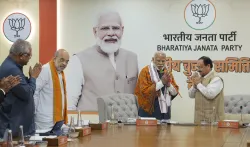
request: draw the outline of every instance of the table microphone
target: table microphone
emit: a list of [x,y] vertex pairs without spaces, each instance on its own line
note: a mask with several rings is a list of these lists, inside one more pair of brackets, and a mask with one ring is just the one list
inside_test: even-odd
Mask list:
[[[236,107],[239,102],[243,100],[242,96],[235,104],[230,107],[230,108],[232,111],[233,113],[233,106],[235,106]],[[230,112],[229,111],[229,113],[230,113]]]
[[233,112],[233,106],[235,106],[236,107],[239,102],[243,100],[243,98],[241,98],[229,109],[232,109]]
[[[248,127],[246,126],[250,123],[243,123],[242,116],[242,112],[243,106],[240,106],[241,114],[241,120],[243,128],[244,127]],[[245,104],[246,107],[247,105],[250,101],[246,101],[248,102]]]
[[241,116],[241,122],[243,122],[242,119],[242,108],[244,107],[240,106]]

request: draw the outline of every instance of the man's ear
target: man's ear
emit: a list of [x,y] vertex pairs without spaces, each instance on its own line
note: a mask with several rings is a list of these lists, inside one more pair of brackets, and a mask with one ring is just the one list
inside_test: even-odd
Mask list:
[[93,33],[96,38],[97,36],[97,30],[96,29],[98,28],[94,27],[93,28]]
[[122,34],[121,32],[122,36],[124,31],[124,26],[122,26]]

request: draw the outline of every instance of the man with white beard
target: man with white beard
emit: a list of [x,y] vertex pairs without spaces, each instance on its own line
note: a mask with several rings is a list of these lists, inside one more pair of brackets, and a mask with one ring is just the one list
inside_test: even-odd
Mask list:
[[96,25],[93,28],[93,32],[97,40],[95,45],[80,52],[76,54],[71,57],[68,65],[68,69],[66,72],[67,83],[68,103],[68,109],[73,110],[77,109],[83,111],[98,111],[97,104],[97,99],[98,97],[115,93],[128,93],[133,94],[135,86],[137,81],[138,73],[138,66],[137,55],[130,51],[120,48],[124,27],[121,19],[119,13],[111,11],[102,12],[97,19]]

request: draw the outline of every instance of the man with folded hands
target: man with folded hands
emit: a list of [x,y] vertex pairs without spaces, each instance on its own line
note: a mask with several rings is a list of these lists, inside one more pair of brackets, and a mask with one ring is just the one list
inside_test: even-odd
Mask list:
[[138,115],[141,117],[155,117],[156,119],[165,121],[171,119],[171,102],[178,94],[179,87],[176,83],[172,74],[167,68],[165,62],[166,64],[166,54],[163,52],[158,51],[160,52],[156,52],[153,58],[151,63],[143,68],[140,73],[139,76],[135,90],[135,95],[138,97],[139,109]]
[[58,49],[60,50],[57,50],[53,59],[52,59],[46,64],[42,67],[42,69],[41,73],[37,79],[36,86],[36,90],[34,95],[35,107],[35,120],[36,128],[40,130],[49,129],[51,129],[57,121],[65,120],[64,121],[66,125],[67,123],[67,99],[66,86],[66,82],[64,74],[64,69],[66,68],[69,61],[69,55],[67,51],[63,49]]

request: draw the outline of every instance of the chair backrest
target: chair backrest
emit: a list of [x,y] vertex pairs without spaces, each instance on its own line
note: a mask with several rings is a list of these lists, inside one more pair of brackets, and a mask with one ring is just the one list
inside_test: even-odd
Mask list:
[[225,113],[234,114],[241,114],[241,105],[242,107],[242,114],[250,114],[250,95],[227,95],[229,96],[225,96],[224,99]]
[[99,117],[99,122],[105,122],[106,120],[110,120],[111,116],[111,108],[113,104],[113,109],[115,118],[123,121],[127,121],[128,118],[137,118],[138,114],[138,105],[137,98],[136,96],[132,94],[116,93],[114,94],[108,95],[97,98],[98,109]]

